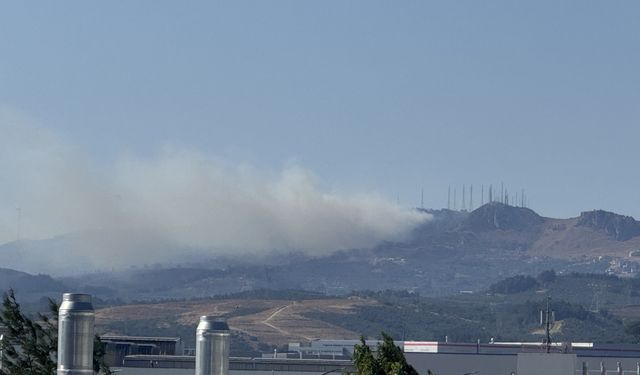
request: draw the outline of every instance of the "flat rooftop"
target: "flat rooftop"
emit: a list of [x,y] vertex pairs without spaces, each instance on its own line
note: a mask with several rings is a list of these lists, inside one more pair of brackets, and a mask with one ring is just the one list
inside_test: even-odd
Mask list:
[[101,335],[100,338],[101,340],[126,342],[129,341],[136,341],[157,342],[176,342],[181,341],[181,337],[157,337],[135,336],[108,335]]

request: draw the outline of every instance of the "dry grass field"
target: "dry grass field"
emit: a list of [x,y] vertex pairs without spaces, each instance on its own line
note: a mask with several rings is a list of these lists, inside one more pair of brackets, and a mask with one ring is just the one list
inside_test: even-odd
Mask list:
[[356,306],[377,304],[376,300],[355,297],[348,298],[316,299],[293,301],[289,300],[241,299],[184,301],[120,306],[100,309],[96,311],[96,325],[103,330],[109,323],[148,319],[162,321],[168,324],[193,325],[194,331],[200,315],[215,315],[227,317],[231,329],[244,334],[255,337],[261,342],[277,345],[299,341],[306,341],[322,338],[347,339],[357,339],[359,335],[355,332],[350,331],[322,321],[306,317],[305,314],[312,312],[338,312],[347,314]]

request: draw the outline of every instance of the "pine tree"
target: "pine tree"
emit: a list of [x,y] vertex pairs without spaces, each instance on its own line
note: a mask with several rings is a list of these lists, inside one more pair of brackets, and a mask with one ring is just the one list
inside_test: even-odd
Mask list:
[[[0,370],[0,374],[7,375],[55,375],[57,363],[57,336],[58,304],[49,298],[49,314],[37,314],[37,320],[33,320],[23,313],[19,304],[16,299],[14,291],[10,289],[3,297],[2,310],[0,314],[0,325],[4,326],[6,332],[0,342],[0,348],[2,352],[2,366]],[[112,374],[109,368],[104,361],[104,345],[96,334],[94,341],[94,372],[105,374]]]
[[356,369],[358,375],[381,375],[380,367],[377,360],[373,354],[370,348],[366,343],[364,337],[360,337],[361,344],[355,345],[353,357],[353,362]]
[[357,344],[354,349],[353,362],[358,375],[418,375],[418,373],[412,366],[408,364],[402,350],[395,344],[390,336],[382,332],[383,342],[378,346],[378,350],[375,356],[363,337],[361,337],[361,344]]
[[43,314],[38,315],[39,321],[34,321],[22,313],[20,305],[17,301],[13,289],[4,295],[2,306],[3,308],[0,314],[0,324],[5,326],[6,332],[0,345],[3,353],[3,365],[0,373],[10,375],[54,375],[56,369],[57,331],[55,325],[49,317]]

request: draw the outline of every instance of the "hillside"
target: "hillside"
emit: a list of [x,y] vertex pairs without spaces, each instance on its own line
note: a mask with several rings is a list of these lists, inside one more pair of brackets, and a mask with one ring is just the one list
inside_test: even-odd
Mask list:
[[[640,223],[631,217],[600,210],[582,212],[577,218],[559,219],[542,217],[530,209],[505,205],[494,202],[482,206],[469,213],[463,213],[452,220],[446,210],[438,211],[431,211],[435,218],[435,223],[429,223],[419,229],[416,243],[426,245],[441,243],[451,249],[463,249],[469,251],[498,251],[506,254],[510,251],[519,251],[530,261],[535,261],[545,258],[567,261],[573,263],[596,262],[608,257],[607,262],[615,259],[619,263],[640,261]],[[611,269],[612,273],[629,272],[629,270]],[[445,226],[442,221],[448,222]]]
[[[424,225],[420,230],[431,235],[456,235],[460,237],[467,236],[467,247],[474,246],[485,249],[493,247],[503,250],[515,250],[524,251],[530,258],[541,257],[548,257],[575,261],[589,258],[608,257],[633,260],[633,252],[640,249],[640,223],[631,217],[600,210],[582,212],[578,218],[558,219],[542,217],[530,209],[493,202],[482,206],[469,213],[464,213],[453,220],[449,219],[450,215],[441,211],[431,211],[436,218],[435,222],[446,221],[450,223],[445,227],[440,223],[434,224],[444,230],[431,231],[432,222]],[[422,236],[421,242],[428,242],[431,238]],[[465,244],[460,244],[456,246],[464,248]]]
[[20,293],[21,295],[30,294],[34,294],[40,296],[43,294],[54,293],[58,293],[64,291],[66,287],[63,283],[55,280],[49,276],[40,274],[34,275],[6,268],[0,268],[0,290],[6,290],[13,288],[16,293]]
[[[414,230],[410,236],[399,242],[384,242],[370,248],[342,250],[326,256],[312,257],[296,253],[275,253],[261,257],[216,257],[192,259],[185,254],[180,264],[134,264],[129,269],[94,272],[87,269],[84,273],[56,278],[61,284],[74,286],[75,290],[89,292],[104,300],[125,301],[202,297],[260,289],[285,289],[296,288],[332,295],[347,295],[355,290],[408,290],[431,296],[443,296],[462,291],[478,291],[503,278],[518,274],[536,274],[552,267],[560,273],[584,272],[634,276],[640,268],[640,224],[632,218],[602,211],[584,211],[579,217],[564,219],[544,218],[528,208],[510,206],[494,202],[486,204],[471,212],[446,210],[426,210],[433,219]],[[41,265],[48,263],[44,254],[63,253],[70,241],[78,241],[78,236],[65,236],[49,241],[23,241],[0,246],[0,256],[11,260],[8,264],[18,265],[23,260],[35,257]],[[72,265],[62,257],[57,257],[59,264]]]
[[377,305],[377,301],[370,298],[355,297],[343,298],[318,298],[312,295],[293,291],[289,294],[294,299],[286,298],[288,293],[280,293],[269,298],[268,293],[260,296],[238,296],[234,297],[185,301],[171,301],[149,304],[136,304],[103,308],[96,312],[96,328],[104,333],[138,335],[161,335],[182,336],[188,346],[194,346],[195,327],[201,315],[215,315],[227,318],[234,335],[234,349],[237,354],[254,355],[260,351],[291,342],[308,341],[321,338],[354,339],[360,337],[358,333],[323,320],[310,317],[310,312],[321,314],[347,314],[359,307]]
[[501,341],[541,341],[543,332],[540,322],[540,310],[545,309],[547,295],[552,297],[552,308],[556,320],[553,325],[553,339],[558,341],[635,342],[636,338],[625,333],[625,324],[640,319],[640,280],[588,274],[558,275],[550,271],[545,271],[536,277],[520,276],[499,281],[487,291],[474,294],[461,294],[444,298],[426,297],[404,291],[360,292],[343,297],[329,296],[324,297],[299,291],[259,291],[207,299],[170,301],[109,307],[97,310],[97,325],[102,332],[121,334],[181,335],[188,345],[192,345],[196,321],[201,314],[214,314],[227,318],[234,333],[235,350],[247,352],[270,351],[289,342],[303,342],[319,338],[354,339],[360,336],[377,337],[380,331],[386,331],[398,339],[417,340],[443,340],[446,335],[452,341],[465,342],[488,341],[492,338]]
[[[601,211],[583,212],[580,217],[568,219],[546,219],[542,234],[532,246],[529,253],[533,256],[545,256],[575,260],[586,259],[595,259],[599,257],[609,257],[636,262],[639,258],[637,252],[640,248],[640,236],[636,234],[634,227],[639,224],[634,219]],[[596,216],[599,212],[605,214],[603,220],[594,222],[590,219]]]
[[[103,333],[133,335],[181,336],[188,347],[193,345],[195,327],[200,315],[215,315],[227,318],[233,331],[233,355],[255,355],[261,352],[269,352],[290,342],[303,342],[321,338],[355,339],[362,335],[373,338],[385,331],[400,339],[415,340],[441,340],[446,336],[452,341],[467,342],[488,341],[492,338],[503,341],[541,341],[540,310],[544,309],[547,296],[552,297],[552,308],[556,320],[553,325],[553,339],[559,341],[636,342],[637,338],[625,332],[625,325],[640,320],[640,279],[611,276],[600,274],[559,274],[553,271],[546,271],[534,276],[518,275],[497,281],[486,290],[475,293],[463,293],[441,297],[434,297],[398,290],[353,292],[344,296],[331,296],[300,290],[257,290],[208,298],[182,299],[167,299],[155,302],[111,303],[95,299],[97,330]],[[46,311],[46,305],[22,304],[29,311]],[[17,293],[21,303],[30,294]]]

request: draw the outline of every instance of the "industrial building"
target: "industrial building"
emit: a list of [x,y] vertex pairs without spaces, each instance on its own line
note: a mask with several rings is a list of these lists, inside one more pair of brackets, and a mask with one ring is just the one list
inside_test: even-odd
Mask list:
[[[531,356],[536,357],[536,374],[552,375],[551,369],[556,368],[558,363],[572,362],[575,375],[640,375],[640,345],[624,345],[581,343],[557,343],[552,345],[550,354],[546,353],[545,345],[541,343],[485,343],[405,342],[404,351],[407,361],[421,373],[425,373],[429,369],[438,374],[465,374],[470,373],[500,375],[525,374],[530,373],[521,369],[531,362]],[[547,368],[543,371],[546,359]]]
[[[288,374],[299,373],[319,374],[329,372],[351,372],[356,371],[350,360],[299,359],[279,358],[255,358],[229,357],[229,371],[230,375],[247,374],[252,374],[256,375],[263,372]],[[116,368],[124,374],[193,374],[196,357],[192,356],[160,356],[132,355],[125,358],[124,366]],[[139,369],[148,369],[151,371],[143,371]],[[167,372],[169,368],[176,371]]]
[[120,366],[124,364],[125,357],[131,355],[183,355],[183,347],[181,338],[177,337],[151,337],[129,336],[101,335],[100,338],[105,345],[105,362],[110,366]]
[[[305,343],[288,343],[288,352],[284,353],[278,353],[277,355],[282,358],[335,359],[351,359],[355,345],[360,344],[360,340],[325,340],[321,339]],[[381,340],[367,340],[367,345],[375,351],[382,342]],[[394,341],[394,343],[402,349],[404,346],[404,341]],[[262,356],[270,356],[270,354],[265,354]]]
[[[532,362],[536,364],[535,370],[539,374],[552,375],[554,368],[564,372],[569,365],[575,375],[636,375],[640,374],[640,345],[625,345],[578,343],[557,343],[552,345],[550,354],[545,353],[545,346],[540,343],[497,342],[491,343],[459,343],[428,341],[406,341],[395,343],[403,349],[407,360],[421,375],[430,370],[438,375],[483,374],[499,375],[532,374],[529,370]],[[278,353],[277,358],[230,358],[230,375],[251,375],[272,374],[276,375],[307,374],[320,374],[331,371],[336,372],[354,371],[350,359],[337,360],[322,358],[343,353],[353,353],[353,346],[360,342],[356,340],[315,340],[308,344],[289,343],[289,353]],[[125,366],[117,368],[122,375],[146,375],[193,374],[195,356],[154,356],[134,355],[125,357]],[[372,341],[372,349],[376,342]],[[303,353],[303,359],[298,358]]]
[[[163,338],[112,336],[102,337],[115,350],[115,355],[123,355],[122,363],[111,368],[121,375],[267,375],[325,375],[331,373],[354,372],[354,368],[350,359],[302,358],[289,358],[290,354],[300,357],[314,355],[348,356],[352,352],[357,340],[316,340],[309,344],[291,343],[285,359],[276,355],[272,358],[229,358],[230,332],[226,321],[212,316],[202,316],[196,329],[196,356],[174,355],[181,347],[181,340],[177,338]],[[404,351],[407,362],[422,375],[429,371],[441,375],[482,374],[505,375],[640,375],[640,345],[604,345],[589,343],[552,343],[548,339],[547,344],[535,343],[494,342],[486,343],[455,343],[431,341],[406,341],[397,343]],[[59,310],[57,375],[93,374],[94,312],[90,295],[65,293]],[[156,351],[160,354],[122,354],[134,350],[151,352]],[[379,342],[372,342],[372,348],[376,348]]]

